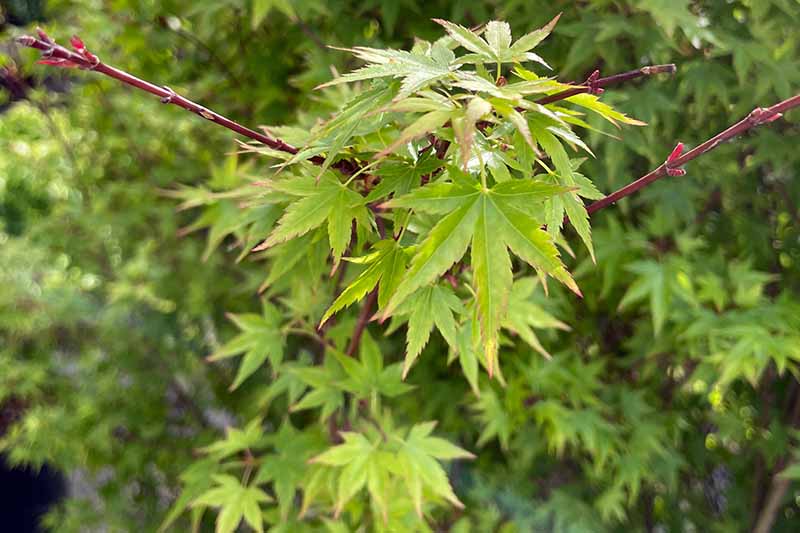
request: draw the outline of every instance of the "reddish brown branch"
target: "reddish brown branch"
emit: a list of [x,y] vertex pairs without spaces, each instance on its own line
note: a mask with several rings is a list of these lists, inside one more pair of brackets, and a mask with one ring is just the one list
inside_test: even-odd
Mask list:
[[359,347],[362,335],[368,324],[373,313],[375,305],[377,301],[378,293],[378,288],[375,288],[369,295],[362,306],[354,331],[347,349],[346,354],[350,356],[354,356]]
[[738,136],[755,127],[781,118],[783,113],[793,108],[800,106],[800,93],[768,108],[757,108],[752,111],[743,119],[686,153],[682,153],[682,144],[680,143],[664,163],[644,176],[601,199],[594,202],[587,207],[587,211],[590,215],[636,192],[662,177],[669,175],[676,176],[685,173],[680,167],[700,156],[711,151],[721,144]]
[[[73,38],[71,42],[75,50],[70,50],[56,43],[40,30],[39,37],[23,36],[16,39],[19,44],[43,51],[41,63],[56,66],[91,70],[105,75],[131,86],[159,97],[162,103],[175,105],[200,116],[205,119],[244,136],[262,143],[272,149],[290,154],[297,154],[299,149],[280,139],[271,137],[246,127],[177,93],[168,87],[156,85],[102,62],[97,57],[86,50],[79,38]],[[344,160],[333,164],[332,166],[347,174],[352,174],[356,169],[352,162]],[[322,164],[326,158],[318,155],[308,159],[315,164]]]
[[614,85],[642,77],[665,73],[672,74],[676,72],[676,64],[665,64],[663,65],[655,65],[642,67],[638,69],[602,78],[599,77],[599,71],[594,71],[587,79],[582,86],[578,86],[570,89],[541,98],[535,102],[543,105],[553,103],[582,93],[601,94],[603,91],[603,87]]

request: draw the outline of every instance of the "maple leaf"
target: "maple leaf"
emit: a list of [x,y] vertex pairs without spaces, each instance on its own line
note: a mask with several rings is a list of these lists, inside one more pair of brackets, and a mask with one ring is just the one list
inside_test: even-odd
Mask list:
[[562,263],[552,237],[540,228],[541,223],[519,207],[541,202],[566,191],[563,187],[532,180],[515,180],[499,183],[490,189],[453,167],[449,167],[448,176],[455,179],[450,182],[438,181],[387,203],[389,207],[401,207],[434,214],[444,215],[419,245],[409,268],[383,312],[384,318],[393,314],[402,302],[418,289],[434,281],[463,256],[470,245],[478,314],[489,373],[493,373],[498,349],[498,332],[504,316],[512,279],[511,262],[507,248],[543,274],[556,278],[576,293],[580,294],[576,284]]
[[402,304],[394,314],[398,315],[409,314],[407,333],[406,353],[403,368],[403,380],[407,375],[409,370],[427,343],[435,325],[452,349],[457,349],[457,324],[453,313],[464,314],[465,310],[461,301],[448,286],[437,284],[417,291]]
[[347,286],[326,311],[320,321],[320,326],[337,312],[360,300],[377,285],[379,285],[378,301],[380,308],[384,305],[397,286],[405,271],[407,260],[406,251],[393,239],[388,239],[377,242],[373,246],[374,252],[359,258],[350,258],[345,260],[355,263],[368,266]]
[[459,44],[473,53],[457,58],[457,63],[502,63],[532,61],[539,63],[550,69],[549,65],[538,55],[530,51],[550,34],[561,16],[557,16],[543,27],[527,34],[519,39],[512,46],[512,37],[509,23],[501,21],[490,21],[485,27],[482,38],[475,32],[454,23],[439,19],[433,20],[443,26],[450,36]]
[[464,507],[455,494],[444,470],[437,460],[474,459],[474,455],[443,439],[430,435],[436,424],[435,422],[425,422],[412,427],[405,439],[398,439],[402,444],[398,454],[398,459],[403,468],[404,477],[418,515],[422,517],[422,498],[423,486],[429,487],[431,491],[449,501],[458,507]]
[[277,308],[268,302],[263,301],[263,315],[251,314],[235,315],[230,313],[228,317],[242,332],[208,357],[208,361],[216,361],[232,357],[241,353],[245,353],[234,380],[230,387],[230,391],[236,389],[250,376],[269,358],[273,368],[278,368],[283,358],[284,336],[280,329],[282,315]]
[[272,190],[300,199],[291,203],[278,221],[277,225],[266,239],[251,251],[255,252],[267,249],[275,245],[303,235],[327,222],[327,229],[331,248],[335,264],[341,258],[351,238],[353,219],[368,227],[369,216],[363,198],[356,192],[339,182],[337,178],[327,171],[318,183],[313,177],[303,177],[269,182],[264,185]]
[[243,486],[239,479],[227,474],[219,474],[212,477],[218,485],[202,494],[191,504],[195,506],[208,506],[221,507],[216,522],[216,533],[234,533],[242,519],[257,532],[263,532],[263,520],[260,503],[268,502],[272,499],[262,490],[254,486]]
[[454,64],[455,54],[441,43],[435,43],[425,53],[411,52],[402,50],[386,49],[378,49],[366,47],[340,48],[340,50],[348,51],[370,64],[355,71],[343,75],[331,81],[318,86],[317,89],[339,84],[371,79],[388,77],[403,78],[400,90],[395,99],[400,100],[426,87],[435,82],[448,76],[454,71],[458,69],[458,65]]

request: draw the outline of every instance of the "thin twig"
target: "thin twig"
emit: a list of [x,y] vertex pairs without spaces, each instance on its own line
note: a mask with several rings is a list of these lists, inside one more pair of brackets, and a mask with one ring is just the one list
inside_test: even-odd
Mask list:
[[585,93],[596,94],[602,94],[604,87],[621,83],[641,77],[649,76],[664,73],[672,74],[676,72],[676,64],[665,64],[663,65],[655,65],[642,67],[638,69],[617,74],[599,79],[599,71],[595,71],[589,76],[584,84],[573,88],[538,99],[536,103],[543,105],[550,104],[576,95]]
[[360,344],[362,335],[368,324],[373,313],[374,308],[377,301],[378,290],[376,287],[369,295],[362,306],[350,343],[345,353],[350,356],[354,356]]
[[[769,533],[780,510],[786,494],[791,484],[791,478],[781,475],[789,461],[789,456],[784,456],[779,459],[776,465],[769,489],[764,498],[764,502],[762,507],[758,512],[753,529],[753,533]],[[788,423],[790,427],[797,428],[800,424],[800,395],[796,395],[789,418]]]
[[[29,36],[22,36],[17,39],[18,44],[44,51],[42,63],[57,66],[90,70],[103,74],[131,86],[159,97],[162,103],[175,105],[198,115],[203,118],[237,133],[262,143],[272,149],[293,155],[298,153],[299,149],[280,139],[265,135],[240,124],[177,93],[168,87],[159,86],[104,63],[94,55],[87,51],[79,39],[73,38],[72,43],[76,50],[72,51],[54,42],[44,32],[39,31],[40,38]],[[342,160],[330,165],[348,175],[356,172],[351,161]],[[313,163],[320,165],[326,161],[324,157],[318,155],[308,159]]]
[[679,167],[714,149],[721,144],[738,136],[755,127],[781,118],[783,113],[793,108],[800,106],[800,93],[768,108],[757,108],[752,111],[743,119],[686,153],[682,153],[682,144],[680,143],[666,161],[655,169],[640,178],[603,198],[587,206],[587,211],[590,215],[636,192],[662,177],[669,175],[676,176],[685,174],[684,170]]

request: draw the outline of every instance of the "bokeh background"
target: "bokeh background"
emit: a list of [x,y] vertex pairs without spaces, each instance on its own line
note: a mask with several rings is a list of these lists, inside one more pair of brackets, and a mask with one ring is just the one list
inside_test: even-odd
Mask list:
[[[258,388],[227,392],[233,368],[207,364],[203,358],[234,333],[224,313],[258,310],[257,288],[266,274],[262,262],[238,261],[228,236],[237,230],[233,202],[213,202],[200,209],[179,210],[171,191],[188,186],[223,192],[248,175],[269,172],[265,162],[237,155],[230,133],[94,74],[35,66],[36,54],[16,47],[11,39],[40,25],[62,42],[76,32],[104,61],[184,93],[245,125],[310,124],[333,108],[313,87],[356,65],[348,56],[325,45],[411,47],[415,38],[438,38],[434,16],[473,26],[495,18],[508,20],[517,36],[564,12],[555,34],[538,49],[564,81],[580,80],[597,67],[605,75],[655,63],[677,63],[678,73],[608,90],[603,97],[649,127],[619,131],[620,141],[591,133],[589,143],[598,156],[581,167],[607,193],[661,163],[677,141],[696,145],[749,112],[800,92],[800,3],[796,0],[492,0],[166,0],[2,0],[0,16],[0,448],[7,466],[33,473],[43,467],[61,478],[46,485],[62,497],[41,519],[56,531],[155,531],[179,492],[178,476],[195,458],[193,450],[215,439],[226,425],[246,421],[259,412]],[[766,516],[775,532],[800,530],[800,486],[792,478],[800,405],[795,363],[800,357],[800,131],[797,111],[690,164],[688,176],[666,179],[593,219],[598,265],[579,254],[574,261],[586,299],[578,302],[556,294],[541,304],[572,327],[572,332],[543,332],[542,339],[560,365],[546,372],[533,365],[507,388],[491,386],[476,406],[452,401],[466,390],[435,365],[423,362],[415,372],[426,393],[408,412],[432,419],[468,449],[480,448],[478,461],[454,466],[450,476],[467,509],[436,517],[432,531],[746,531]],[[624,459],[605,465],[603,455],[610,442],[625,449]],[[310,531],[350,531],[348,524],[323,526],[321,522],[302,525]],[[11,495],[22,485],[3,479]],[[280,422],[280,407],[264,414]]]

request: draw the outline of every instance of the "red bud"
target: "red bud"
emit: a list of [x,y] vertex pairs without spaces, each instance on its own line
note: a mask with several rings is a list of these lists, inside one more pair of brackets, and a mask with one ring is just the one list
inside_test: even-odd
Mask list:
[[85,46],[83,42],[79,37],[74,35],[70,39],[70,43],[73,48],[76,51],[80,53],[84,53],[85,51]]
[[678,158],[682,155],[684,146],[682,142],[679,142],[673,150],[667,159],[668,163],[673,161]]
[[40,28],[36,28],[36,31],[40,39],[50,44],[53,44],[54,42],[47,34],[44,30]]

